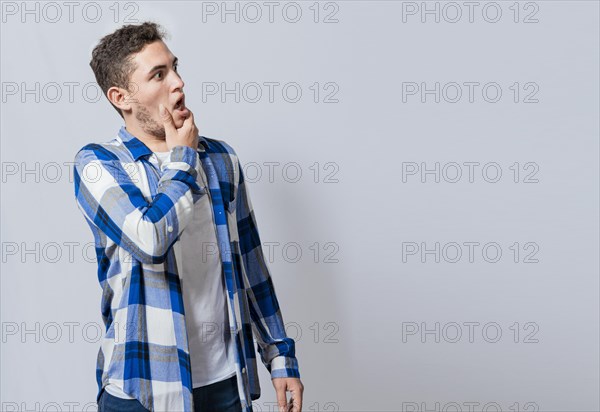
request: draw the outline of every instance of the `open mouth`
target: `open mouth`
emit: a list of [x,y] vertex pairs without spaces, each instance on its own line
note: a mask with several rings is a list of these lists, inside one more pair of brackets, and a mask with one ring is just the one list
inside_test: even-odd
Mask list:
[[182,110],[185,106],[185,99],[183,95],[176,103],[173,109],[176,110]]

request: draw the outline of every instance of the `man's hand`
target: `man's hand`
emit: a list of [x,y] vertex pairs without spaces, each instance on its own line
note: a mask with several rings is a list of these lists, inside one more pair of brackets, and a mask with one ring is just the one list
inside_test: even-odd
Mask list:
[[188,146],[196,150],[198,146],[198,130],[194,121],[193,113],[188,108],[190,115],[185,119],[181,128],[177,129],[175,126],[171,113],[161,104],[159,106],[159,113],[165,129],[167,149],[171,150],[174,146]]
[[[280,412],[302,412],[302,401],[304,386],[299,378],[274,378],[271,380],[276,391],[276,395],[279,409]],[[288,402],[286,396],[286,391],[292,392],[289,403]]]

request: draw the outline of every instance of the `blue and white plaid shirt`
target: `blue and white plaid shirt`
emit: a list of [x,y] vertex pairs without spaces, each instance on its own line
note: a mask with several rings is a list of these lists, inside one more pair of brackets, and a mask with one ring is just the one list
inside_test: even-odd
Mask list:
[[235,151],[224,141],[198,136],[198,151],[186,146],[175,146],[159,170],[148,159],[154,152],[122,126],[116,137],[108,142],[87,144],[75,154],[74,179],[76,201],[94,235],[98,267],[98,277],[102,290],[101,311],[106,330],[97,358],[96,378],[98,385],[97,402],[108,380],[119,383],[125,393],[137,399],[148,411],[194,411],[190,359],[181,286],[175,257],[178,251],[180,234],[193,217],[194,203],[208,192],[197,177],[203,168],[212,200],[220,253],[227,292],[229,324],[235,343],[238,390],[244,411],[252,411],[251,402],[261,396],[253,338],[257,340],[257,349],[271,377],[300,377],[293,339],[287,337],[273,283],[263,254],[257,226],[241,166]]

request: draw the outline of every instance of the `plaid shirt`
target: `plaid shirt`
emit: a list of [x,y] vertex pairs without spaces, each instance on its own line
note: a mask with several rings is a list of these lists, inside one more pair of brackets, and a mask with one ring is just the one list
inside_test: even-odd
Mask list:
[[[77,204],[94,234],[98,268],[98,277],[102,290],[101,311],[106,330],[97,356],[96,377],[98,386],[97,401],[108,381],[119,383],[125,393],[136,398],[149,411],[194,411],[188,338],[182,294],[176,259],[180,247],[179,236],[193,217],[194,203],[210,191],[227,294],[229,323],[235,344],[236,371],[238,390],[244,411],[252,411],[252,401],[261,397],[253,339],[256,338],[258,352],[271,377],[300,377],[293,339],[286,336],[283,321],[272,280],[264,258],[255,218],[239,160],[234,150],[224,141],[198,136],[198,151],[186,146],[175,146],[159,170],[147,158],[154,153],[122,126],[116,137],[106,143],[84,145],[75,155],[74,185]],[[199,184],[201,167],[205,172],[209,185]]]

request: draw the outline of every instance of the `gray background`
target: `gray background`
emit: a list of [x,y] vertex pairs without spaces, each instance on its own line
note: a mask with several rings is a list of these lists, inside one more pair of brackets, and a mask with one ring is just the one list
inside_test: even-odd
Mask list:
[[[27,3],[34,14],[21,15],[22,2],[3,3],[1,145],[2,158],[1,410],[95,410],[95,365],[101,328],[100,295],[90,229],[76,207],[70,170],[75,152],[86,143],[112,140],[123,122],[103,97],[93,103],[98,87],[82,87],[95,80],[88,65],[92,48],[101,37],[127,22],[156,20],[170,32],[169,47],[179,58],[189,107],[193,110],[201,134],[227,141],[236,149],[247,173],[254,172],[250,190],[263,243],[279,242],[269,263],[289,335],[297,339],[297,356],[305,389],[304,410],[354,411],[439,410],[486,410],[599,411],[598,266],[599,7],[596,1],[477,2],[472,22],[462,1],[463,18],[452,24],[455,10],[443,2],[427,2],[429,8],[439,7],[441,17],[406,14],[415,3],[388,1],[278,2],[272,23],[261,1],[262,19],[252,24],[254,11],[237,2],[241,17],[203,14],[203,8],[223,4],[182,2],[77,3],[70,22],[68,6]],[[232,88],[235,83],[298,83],[303,97],[293,104],[279,86],[271,103],[264,85],[262,100],[203,95],[203,87],[212,82]],[[402,97],[403,84],[413,82],[432,89],[436,83],[462,85],[463,97],[453,104],[454,89],[449,85],[437,104],[433,95]],[[274,410],[275,393],[266,370],[259,364],[263,397],[253,403],[257,411]],[[464,82],[497,83],[503,95],[495,104],[483,99],[481,85],[470,102]],[[438,161],[442,177],[403,174],[412,162],[432,170]],[[503,255],[494,263],[494,248],[482,255],[482,245],[498,245]],[[325,102],[328,81],[336,85],[335,102]],[[499,167],[503,176],[493,184],[494,168],[481,173],[485,164]],[[454,163],[462,166],[463,177],[453,184]],[[436,247],[442,252],[438,260],[420,251]],[[465,162],[479,163],[471,182]],[[280,162],[271,180],[265,162]],[[480,244],[470,260],[466,241]],[[297,23],[284,20],[294,17],[295,4],[303,11]],[[417,255],[403,254],[412,243],[419,247]],[[320,93],[316,103],[311,86],[317,81]],[[499,7],[503,14],[495,24],[485,19],[491,20]],[[463,255],[453,263],[457,243]],[[517,81],[518,101],[510,88]],[[74,82],[72,99],[68,84]]]

